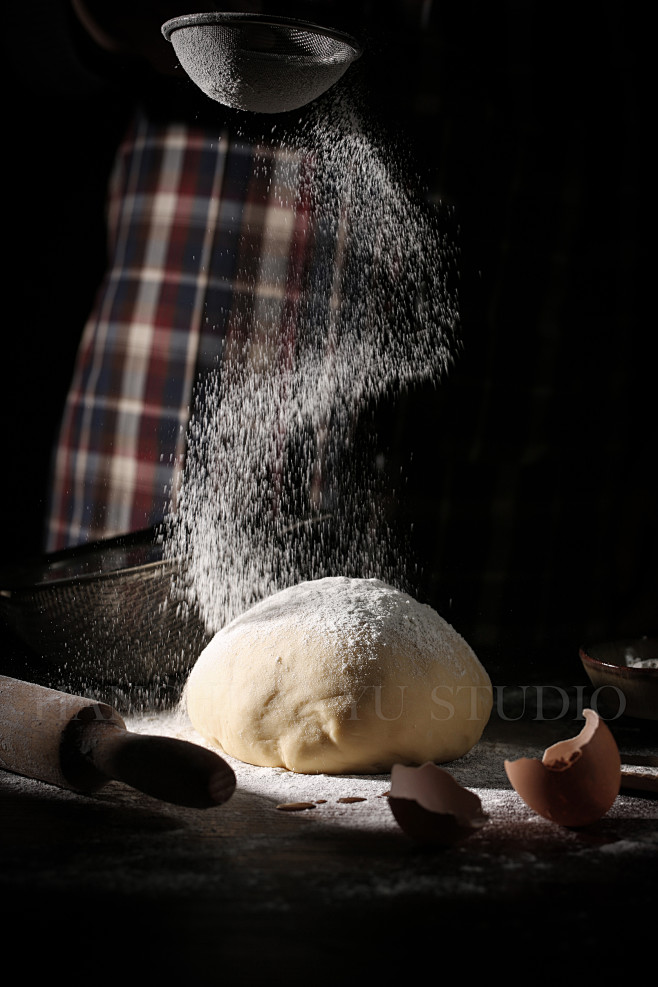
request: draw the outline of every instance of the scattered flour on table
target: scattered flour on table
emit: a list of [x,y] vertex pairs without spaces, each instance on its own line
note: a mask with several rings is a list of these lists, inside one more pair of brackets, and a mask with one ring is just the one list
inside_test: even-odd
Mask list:
[[[587,857],[635,855],[658,850],[658,830],[645,828],[658,817],[657,801],[621,794],[602,821],[611,831],[607,839],[589,841],[587,835],[560,827],[539,816],[527,807],[507,782],[503,765],[504,760],[518,756],[518,749],[511,745],[483,741],[464,757],[443,766],[460,784],[477,794],[489,821],[476,837],[472,837],[460,846],[464,853],[476,852],[485,858],[494,853],[491,866],[496,869],[517,870],[533,856],[535,868],[552,868],[557,845],[567,852]],[[328,825],[375,833],[399,831],[385,798],[390,786],[390,775],[303,775],[281,769],[254,766],[229,757],[220,750],[219,754],[230,764],[236,774],[237,789],[262,797],[274,805],[301,802],[316,803],[314,822],[326,821]],[[129,731],[175,737],[210,747],[191,725],[188,716],[180,710],[138,715],[126,720]],[[626,823],[633,829],[639,824],[645,826],[634,836],[626,835],[623,828]],[[344,803],[338,799],[356,797],[364,801]],[[231,811],[229,801],[220,811]]]
[[[388,775],[304,775],[282,769],[255,766],[231,757],[220,750],[219,754],[231,767],[236,775],[238,789],[251,793],[280,804],[316,802],[325,816],[330,815],[332,822],[363,826],[370,829],[395,828],[386,799],[381,797],[388,791],[390,779]],[[125,720],[130,731],[138,733],[154,733],[178,738],[213,749],[193,728],[186,714],[181,710],[138,716]],[[339,803],[340,798],[363,798],[365,802]],[[328,800],[321,804],[317,800]]]

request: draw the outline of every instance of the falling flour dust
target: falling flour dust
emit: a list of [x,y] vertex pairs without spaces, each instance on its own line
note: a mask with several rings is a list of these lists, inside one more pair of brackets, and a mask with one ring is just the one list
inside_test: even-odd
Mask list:
[[[198,384],[188,432],[185,466],[173,492],[165,532],[165,555],[181,563],[174,585],[180,606],[194,606],[212,634],[261,598],[302,580],[334,575],[376,577],[397,585],[405,580],[379,494],[384,478],[353,440],[355,420],[384,397],[423,380],[439,381],[451,363],[459,318],[453,280],[457,251],[439,223],[439,208],[426,203],[400,149],[393,149],[363,126],[358,99],[344,94],[322,104],[319,111],[301,119],[289,148],[279,137],[275,194],[297,197],[282,204],[304,217],[303,238],[316,252],[311,276],[300,282],[292,305],[282,309],[288,273],[271,275],[274,291],[255,293],[248,331],[230,334],[219,364]],[[259,257],[261,268],[272,259]]]

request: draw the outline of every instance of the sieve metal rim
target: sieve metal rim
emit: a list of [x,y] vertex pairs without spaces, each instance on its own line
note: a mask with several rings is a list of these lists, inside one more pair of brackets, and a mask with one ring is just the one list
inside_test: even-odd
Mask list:
[[[290,27],[336,40],[352,50],[352,60],[360,58],[363,48],[352,35],[334,28],[328,28],[312,22],[284,16],[273,16],[242,12],[238,13],[226,12],[207,12],[205,13],[180,15],[166,21],[161,27],[162,34],[167,41],[171,41],[171,35],[177,30],[188,27],[218,24],[226,24],[252,22],[265,26],[282,27]],[[269,54],[270,59],[281,58],[279,54]],[[257,53],[263,55],[267,53]]]
[[24,585],[0,589],[0,598],[10,601],[29,596],[34,596],[46,594],[51,590],[60,590],[70,586],[83,586],[93,583],[107,583],[114,581],[146,577],[157,570],[162,570],[163,576],[168,569],[176,568],[173,562],[163,560],[104,572],[86,573],[75,576],[50,579],[38,582],[30,586]]
[[[39,559],[30,559],[24,569],[17,567],[10,573],[2,573],[0,585],[0,597],[9,600],[45,592],[51,589],[61,589],[69,585],[76,585],[146,576],[159,569],[165,570],[175,567],[175,562],[162,556],[144,561],[133,561],[129,563],[103,568],[101,564],[112,550],[134,552],[141,550],[151,553],[159,548],[158,533],[154,527],[91,542],[53,552]],[[97,567],[66,572],[66,568],[71,569],[77,560],[83,562],[97,560]],[[65,571],[58,576],[58,567]]]

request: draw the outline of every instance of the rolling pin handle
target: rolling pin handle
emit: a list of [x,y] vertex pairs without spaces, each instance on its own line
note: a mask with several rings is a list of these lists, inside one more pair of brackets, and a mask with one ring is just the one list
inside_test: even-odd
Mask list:
[[85,762],[86,769],[97,773],[105,779],[119,781],[150,796],[176,804],[196,808],[206,808],[226,802],[236,788],[236,778],[230,766],[217,754],[203,747],[179,739],[128,732],[119,725],[101,720],[87,722],[77,728],[75,739],[79,762]]

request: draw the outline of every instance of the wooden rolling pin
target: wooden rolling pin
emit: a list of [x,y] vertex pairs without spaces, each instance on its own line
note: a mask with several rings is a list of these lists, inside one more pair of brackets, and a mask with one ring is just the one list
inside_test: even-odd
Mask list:
[[0,675],[0,768],[63,788],[85,793],[95,792],[112,780],[120,781],[153,797],[176,804],[198,808],[211,807],[225,802],[235,792],[236,780],[231,767],[217,754],[203,747],[179,739],[130,733],[120,715],[109,705]]

